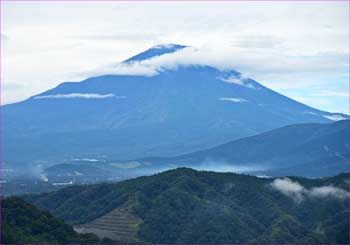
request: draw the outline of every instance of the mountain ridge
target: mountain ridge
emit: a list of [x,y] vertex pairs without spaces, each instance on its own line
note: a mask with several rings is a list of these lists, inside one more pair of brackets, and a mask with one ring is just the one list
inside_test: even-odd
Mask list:
[[[257,173],[275,176],[291,175],[295,174],[300,176],[311,177],[331,176],[343,172],[348,172],[350,168],[350,146],[347,141],[350,137],[350,120],[345,120],[327,124],[300,124],[290,125],[275,129],[256,135],[232,141],[226,143],[212,148],[179,156],[164,158],[160,157],[140,159],[137,161],[144,162],[158,163],[164,165],[175,164],[178,166],[188,166],[202,168],[209,164],[208,168],[212,169],[224,167],[228,168],[243,167],[249,170],[249,167],[260,166],[260,170],[252,170],[252,173]],[[282,142],[281,139],[289,139]]]

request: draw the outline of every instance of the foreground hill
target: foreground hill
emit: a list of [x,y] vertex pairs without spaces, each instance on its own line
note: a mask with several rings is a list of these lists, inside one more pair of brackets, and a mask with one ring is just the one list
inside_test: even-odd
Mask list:
[[93,232],[98,236],[127,241],[141,241],[149,243],[261,243],[269,244],[294,243],[322,243],[349,244],[349,191],[350,175],[344,174],[329,178],[315,179],[294,178],[271,179],[228,173],[201,172],[185,168],[181,168],[146,177],[141,177],[113,184],[103,184],[68,187],[54,192],[26,197],[27,200],[63,219],[67,222],[75,225],[75,230],[82,233]]
[[[74,231],[71,226],[68,225],[61,220],[54,217],[46,211],[41,210],[32,205],[27,203],[21,199],[12,197],[1,200],[1,225],[2,239],[1,243],[10,244],[92,244],[102,242],[93,234],[79,234]],[[109,240],[104,240],[104,242],[112,242]]]
[[315,177],[332,176],[342,172],[350,172],[350,120],[343,120],[330,124],[299,124],[287,126],[250,137],[245,138],[234,141],[206,150],[196,152],[176,157],[164,158],[150,158],[141,160],[138,162],[164,166],[186,166],[207,169],[213,169],[217,171],[221,168],[233,171],[239,171],[278,176],[292,175],[308,177]]
[[[160,66],[154,74],[144,75],[116,75],[108,74],[88,78],[80,82],[65,82],[56,87],[18,103],[2,106],[3,129],[2,140],[7,143],[3,145],[3,159],[6,166],[19,166],[16,170],[24,170],[24,164],[50,166],[57,163],[68,163],[77,158],[90,158],[101,162],[159,156],[173,156],[209,148],[236,139],[249,136],[286,125],[301,123],[328,123],[341,118],[349,118],[346,115],[326,112],[315,109],[284,96],[233,70],[223,71],[210,66],[200,65],[181,65],[175,68],[164,67]],[[187,47],[179,45],[167,45],[154,47],[122,63],[127,68],[167,55],[170,60],[172,53],[180,52]]]

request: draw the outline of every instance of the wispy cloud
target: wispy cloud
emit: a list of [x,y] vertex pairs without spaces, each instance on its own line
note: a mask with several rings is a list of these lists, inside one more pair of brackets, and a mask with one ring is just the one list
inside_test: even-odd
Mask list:
[[335,114],[331,115],[324,115],[322,116],[331,120],[336,121],[348,119],[350,118],[346,117],[345,117],[339,114]]
[[142,76],[154,76],[158,74],[159,74],[160,67],[155,66],[151,64],[147,64],[146,62],[135,62],[131,63],[118,63],[110,64],[93,69],[89,71],[85,71],[77,73],[74,73],[73,76],[78,78],[79,79],[83,79],[89,77],[104,75],[108,74],[109,75],[119,75]]
[[320,91],[311,95],[316,96],[327,96],[334,97],[332,96],[341,97],[350,97],[350,92],[348,91],[344,92],[334,91],[324,90],[322,90]]
[[332,114],[326,115],[313,112],[307,111],[302,112],[305,114],[307,114],[321,116],[331,120],[336,121],[342,120],[349,119],[349,117],[347,117],[341,114]]
[[124,96],[116,96],[113,94],[102,94],[84,93],[72,93],[70,94],[60,94],[46,95],[36,96],[32,99],[71,99],[75,98],[84,99],[103,99],[108,98],[125,99],[128,97]]
[[281,48],[285,46],[284,44],[284,40],[275,36],[269,35],[245,35],[247,36],[242,36],[237,38],[231,42],[231,46],[249,49],[258,49],[263,48],[261,49]]
[[[208,65],[216,68],[220,70],[237,70],[244,73],[248,71],[253,74],[258,73],[270,74],[289,73],[310,73],[336,69],[340,66],[346,69],[349,65],[347,59],[343,59],[346,54],[339,54],[338,62],[334,62],[338,55],[334,54],[327,56],[318,53],[311,55],[298,56],[288,55],[281,55],[277,53],[268,53],[264,51],[250,52],[243,52],[240,50],[227,48],[217,49],[207,49],[191,47],[187,47],[176,52],[154,57],[154,58],[128,64],[114,64],[114,66],[105,67],[101,67],[97,73],[106,72],[107,68],[110,73],[117,74],[140,75],[156,75],[163,69],[176,69],[180,66],[195,65]],[[222,81],[252,88],[255,87],[244,77],[229,77],[225,78],[219,77]]]
[[76,36],[72,36],[72,38],[83,40],[102,41],[100,40],[107,41],[137,41],[141,39],[151,39],[155,41],[159,40],[160,36],[155,33],[147,33],[141,32],[133,33],[124,32],[120,33],[100,34],[84,34]]
[[221,101],[238,102],[247,102],[247,101],[246,99],[238,98],[226,97],[224,97],[222,98],[217,99]]
[[253,89],[257,89],[254,85],[248,82],[248,79],[241,76],[235,77],[236,76],[231,76],[226,78],[222,77],[219,77],[218,79],[227,83],[235,84],[238,85],[249,88]]
[[332,186],[324,186],[322,187],[316,187],[311,189],[308,193],[311,196],[320,198],[331,197],[337,198],[340,199],[348,198],[350,197],[350,193],[347,191],[343,189]]
[[335,187],[331,185],[318,187],[314,187],[310,189],[306,188],[296,181],[292,181],[291,179],[287,178],[281,179],[276,179],[270,184],[274,189],[279,191],[283,194],[293,199],[297,203],[301,202],[306,198],[332,198],[341,199],[350,198],[350,192],[341,188]]

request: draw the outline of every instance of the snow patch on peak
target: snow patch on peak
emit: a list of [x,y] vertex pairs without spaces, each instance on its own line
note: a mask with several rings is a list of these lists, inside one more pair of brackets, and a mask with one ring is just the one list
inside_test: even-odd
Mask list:
[[235,102],[239,103],[243,102],[247,102],[247,100],[245,99],[239,98],[225,97],[221,97],[223,98],[219,98],[218,100],[223,101]]
[[178,48],[182,48],[186,47],[186,46],[175,44],[158,44],[160,45],[156,45],[150,48],[153,49],[171,49]]

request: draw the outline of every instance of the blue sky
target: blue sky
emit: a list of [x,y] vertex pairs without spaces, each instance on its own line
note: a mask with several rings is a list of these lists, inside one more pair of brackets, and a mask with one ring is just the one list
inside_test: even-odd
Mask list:
[[[181,59],[194,63],[201,63],[205,62],[218,67],[233,68],[269,87],[283,94],[317,108],[333,112],[343,112],[349,114],[349,2],[322,1],[318,2],[236,2],[229,2],[61,2],[2,2],[1,24],[2,84],[2,103],[11,103],[19,101],[53,87],[64,81],[78,81],[95,72],[100,73],[110,71],[111,66],[154,45],[166,43],[175,43],[193,46],[192,50],[158,61],[152,65],[160,65],[161,61],[169,64],[182,63]],[[139,72],[145,67],[135,67],[131,72]]]

